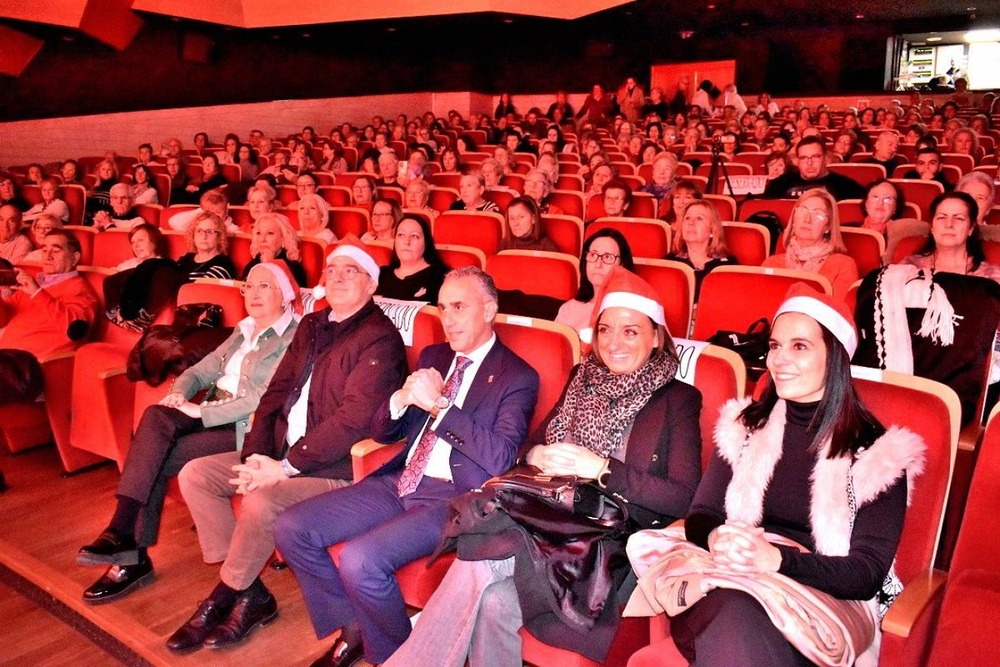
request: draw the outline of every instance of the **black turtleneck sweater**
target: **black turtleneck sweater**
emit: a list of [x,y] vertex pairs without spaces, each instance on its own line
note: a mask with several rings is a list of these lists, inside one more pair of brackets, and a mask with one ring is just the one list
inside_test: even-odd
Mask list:
[[[879,591],[895,555],[906,512],[906,479],[903,475],[897,482],[873,501],[859,509],[854,524],[849,555],[841,557],[799,552],[791,548],[781,547],[782,563],[778,572],[841,599],[870,599]],[[782,456],[778,461],[764,497],[762,526],[765,530],[791,539],[811,550],[816,549],[810,523],[810,477],[818,456],[812,448],[815,430],[808,428],[819,404],[787,402],[786,419]],[[686,522],[688,540],[706,549],[709,533],[726,521],[725,495],[732,478],[732,469],[716,450],[698,488]]]

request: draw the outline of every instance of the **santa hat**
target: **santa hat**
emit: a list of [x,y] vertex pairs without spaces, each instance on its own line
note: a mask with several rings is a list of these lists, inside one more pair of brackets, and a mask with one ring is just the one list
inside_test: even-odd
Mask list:
[[595,298],[597,305],[593,314],[591,328],[581,331],[581,339],[589,343],[593,335],[593,330],[601,314],[608,308],[619,307],[631,309],[646,315],[655,323],[666,327],[666,322],[664,309],[655,290],[642,278],[620,266],[614,266],[601,291]]
[[853,357],[858,345],[858,338],[852,315],[844,302],[818,291],[804,283],[796,283],[790,287],[783,302],[776,311],[772,322],[782,314],[790,312],[800,313],[809,316],[830,331],[833,335],[846,349],[849,357]]
[[277,259],[270,262],[263,262],[253,267],[251,271],[261,268],[265,269],[271,273],[278,285],[282,294],[283,300],[286,304],[292,308],[297,315],[301,315],[303,311],[303,306],[294,277],[285,261],[280,259]]
[[378,265],[370,254],[365,250],[364,245],[358,237],[351,232],[342,238],[334,249],[327,255],[325,263],[328,267],[336,257],[347,257],[354,260],[373,280],[378,281],[380,270]]

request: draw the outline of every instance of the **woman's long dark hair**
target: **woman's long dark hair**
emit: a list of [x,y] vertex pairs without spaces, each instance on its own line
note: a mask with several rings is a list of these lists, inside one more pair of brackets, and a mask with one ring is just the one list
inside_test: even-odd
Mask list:
[[[416,222],[420,227],[424,235],[424,239],[425,247],[423,255],[423,259],[433,266],[439,266],[446,267],[437,250],[431,231],[431,227],[428,221],[421,216],[411,215],[404,215],[394,226],[393,229],[394,236],[398,229],[399,225],[403,222],[408,220]],[[395,249],[394,242],[389,267],[391,269],[395,269],[400,267],[401,263]]]
[[[832,459],[853,454],[869,446],[885,432],[885,428],[869,410],[861,403],[851,378],[850,359],[845,348],[826,327],[820,324],[824,343],[827,351],[825,371],[824,393],[809,429],[816,433],[813,447],[817,447],[829,437],[831,441],[828,457]],[[773,382],[768,379],[766,387],[760,399],[752,402],[741,412],[740,419],[748,430],[755,431],[765,425],[779,397]]]
[[[940,194],[933,200],[930,206],[930,215],[931,225],[933,225],[933,219],[940,204],[949,199],[956,199],[963,202],[967,207],[972,231],[966,242],[966,251],[968,256],[972,261],[971,271],[976,271],[986,258],[979,227],[977,223],[979,211],[978,203],[972,196],[964,192],[953,191]],[[933,256],[936,250],[936,243],[932,233],[931,233],[922,247],[917,251],[916,255],[927,256]]]
[[604,237],[608,237],[615,241],[618,246],[621,266],[630,271],[634,272],[634,263],[632,253],[627,240],[622,233],[614,229],[606,228],[598,231],[588,238],[584,243],[579,262],[580,278],[580,285],[576,299],[584,303],[591,301],[595,295],[594,287],[587,276],[586,271],[587,262],[586,256],[595,240]]

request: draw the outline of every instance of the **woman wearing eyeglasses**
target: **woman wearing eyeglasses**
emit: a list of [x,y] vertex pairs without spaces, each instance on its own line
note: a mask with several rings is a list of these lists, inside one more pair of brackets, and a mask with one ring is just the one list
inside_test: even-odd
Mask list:
[[614,266],[621,266],[630,271],[635,271],[631,250],[625,237],[617,230],[605,228],[593,234],[584,243],[580,261],[580,285],[576,298],[563,303],[558,312],[555,321],[571,326],[579,332],[592,326],[595,295],[600,292]]
[[236,276],[236,268],[232,261],[225,253],[228,247],[228,239],[225,232],[225,224],[221,218],[213,213],[203,212],[188,226],[186,233],[189,251],[178,259],[178,266],[188,283],[199,278],[231,279]]
[[[294,334],[301,312],[296,289],[287,266],[279,262],[257,264],[241,287],[248,316],[238,324],[232,335],[218,348],[178,377],[163,400],[144,411],[124,465],[116,496],[118,501],[109,525],[94,542],[80,548],[76,561],[82,565],[109,565],[108,571],[82,594],[86,603],[106,602],[124,596],[152,574],[153,565],[145,550],[155,542],[169,478],[176,475],[187,461],[203,456],[240,449],[255,409]],[[194,396],[207,389],[206,399],[199,403],[191,402]],[[201,219],[192,226],[201,227]]]
[[782,236],[785,252],[767,257],[761,266],[775,268],[785,268],[817,273],[828,278],[832,285],[835,296],[843,298],[851,286],[858,278],[858,270],[855,260],[848,255],[841,234],[836,202],[826,190],[815,188],[806,191],[799,198],[792,212],[791,219]]
[[900,218],[905,205],[905,198],[898,186],[887,179],[878,179],[870,184],[866,189],[862,202],[862,210],[865,216],[861,226],[866,229],[870,229],[886,236],[889,222]]

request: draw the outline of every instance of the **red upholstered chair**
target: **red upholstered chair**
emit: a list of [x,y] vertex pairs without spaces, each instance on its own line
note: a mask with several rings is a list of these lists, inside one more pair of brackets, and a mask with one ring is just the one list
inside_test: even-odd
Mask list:
[[[656,219],[657,215],[658,203],[653,195],[645,192],[633,191],[632,196],[632,202],[627,211],[631,217]],[[600,201],[600,198],[593,199]]]
[[834,163],[827,165],[830,172],[839,174],[850,178],[863,187],[867,187],[871,183],[877,180],[886,178],[887,174],[884,166],[877,164],[861,164],[850,162],[852,163]]
[[783,228],[787,225],[790,218],[792,209],[797,201],[793,199],[747,199],[741,203],[739,213],[739,220],[746,221],[753,215],[758,212],[772,212],[777,215]]
[[65,229],[73,233],[81,243],[81,258],[80,265],[89,266],[93,265],[95,243],[98,232],[94,227],[75,226],[67,225]]
[[[906,664],[940,666],[994,664],[1000,651],[1000,636],[997,632],[996,611],[1000,598],[1000,553],[995,543],[1000,529],[1000,516],[995,509],[1000,494],[1000,407],[993,410],[982,441],[963,520],[943,591],[931,585],[927,588],[929,606],[919,615],[908,619],[910,630],[905,652]],[[939,574],[934,583],[942,584],[944,574]],[[923,631],[933,626],[932,637]]]
[[484,200],[495,202],[502,213],[506,214],[507,208],[510,202],[518,195],[507,190],[501,190],[487,189],[483,195]]
[[911,236],[905,237],[899,240],[895,248],[892,263],[899,263],[907,257],[916,253],[927,241],[928,235],[920,235],[918,236]]
[[740,265],[750,266],[760,266],[769,254],[770,244],[770,231],[761,224],[734,221],[722,223],[726,246],[730,254],[736,257]]
[[92,261],[93,265],[106,268],[113,268],[122,262],[133,257],[128,230],[110,229],[95,236],[94,243],[94,252]]
[[376,262],[380,266],[386,266],[390,263],[393,249],[390,242],[376,241],[372,241],[364,244],[367,252],[372,255]]
[[439,255],[445,265],[451,269],[461,268],[468,266],[475,266],[481,269],[485,269],[487,259],[485,254],[481,249],[469,246],[465,246],[449,244],[435,245]]
[[795,270],[742,266],[722,266],[709,273],[703,280],[692,338],[699,340],[707,340],[719,330],[736,331],[745,331],[753,322],[762,317],[771,318],[792,284],[803,281],[819,290],[832,295],[832,288],[828,279],[818,274]]
[[501,184],[518,192],[524,192],[524,182],[525,178],[523,174],[515,173],[511,173],[503,176],[501,180]]
[[[886,667],[926,664],[922,661],[913,661],[905,642],[910,629],[905,623],[916,616],[911,611],[926,601],[932,575],[932,563],[940,535],[956,451],[959,427],[960,411],[957,395],[945,385],[918,377],[854,367],[855,385],[862,401],[883,424],[905,426],[920,435],[927,445],[924,471],[915,481],[896,558],[896,572],[906,587],[882,621],[882,641],[878,663]],[[653,618],[654,643],[636,653],[628,662],[628,667],[674,667],[688,664],[677,652],[669,635],[669,627],[662,618]]]
[[731,162],[750,165],[752,174],[761,175],[766,175],[765,160],[769,153],[765,151],[744,151],[736,154],[733,158]]
[[229,245],[227,253],[235,266],[237,276],[242,275],[243,270],[252,259],[251,247],[252,239],[252,235],[240,232],[229,237]]
[[671,228],[666,222],[654,219],[627,217],[603,217],[597,219],[587,227],[586,234],[588,238],[601,229],[610,228],[615,229],[622,233],[628,241],[634,257],[641,257],[658,259],[663,258],[671,252]]
[[[753,175],[753,166],[734,159],[726,162],[726,168],[730,176],[745,175]],[[711,160],[699,165],[695,171],[695,175],[707,177],[710,175],[711,167]],[[716,176],[722,175],[721,169]]]
[[138,204],[135,208],[137,214],[147,223],[152,225],[157,228],[160,227],[160,218],[165,205],[157,204]]
[[470,246],[481,249],[487,257],[497,253],[504,234],[505,225],[503,216],[497,213],[470,211],[444,211],[435,222],[433,234],[436,243]]
[[336,207],[344,207],[351,206],[351,188],[342,186],[329,185],[327,186],[319,186],[317,192],[329,206]]
[[694,270],[684,263],[671,260],[642,258],[635,258],[635,272],[650,284],[657,293],[664,308],[667,327],[672,336],[681,338],[686,337],[691,328],[695,282]]
[[451,189],[458,191],[461,176],[461,172],[438,172],[440,173],[430,174],[429,181],[432,186]]
[[486,270],[494,279],[498,288],[506,290],[520,290],[525,293],[551,296],[565,301],[574,298],[579,289],[579,261],[577,256],[554,252],[515,250],[506,250],[496,255],[488,256],[486,263]]
[[[899,186],[903,193],[905,202],[914,204],[919,207],[920,216],[914,216],[920,219],[927,219],[923,216],[930,216],[930,204],[936,197],[944,192],[944,186],[936,181],[928,181],[916,179],[893,178],[892,182]],[[907,217],[905,213],[902,217]]]
[[298,193],[296,187],[293,185],[279,185],[277,191],[278,199],[282,205],[286,207],[292,203],[298,200]]
[[62,185],[59,189],[59,198],[65,202],[70,212],[69,220],[67,224],[74,225],[83,225],[86,206],[86,189],[81,185],[73,184],[71,185]]
[[160,219],[160,225],[162,229],[167,230],[171,229],[169,222],[173,216],[179,213],[192,210],[198,207],[196,205],[180,204],[167,207],[161,212]]
[[349,233],[359,237],[371,228],[369,211],[363,208],[349,207],[330,207],[331,228],[338,239],[345,237]]
[[456,186],[454,187],[433,186],[430,190],[428,202],[428,206],[434,210],[441,212],[449,211],[451,205],[459,199],[459,193]]
[[583,223],[580,218],[570,215],[541,214],[541,227],[543,234],[553,242],[561,252],[577,256],[581,255],[584,230]]
[[242,232],[247,233],[251,233],[254,221],[247,206],[229,206],[228,211],[229,215],[235,225],[239,227]]
[[972,156],[959,153],[942,153],[942,160],[945,165],[953,165],[959,168],[963,175],[973,171],[975,166],[975,162]]
[[[401,206],[404,204],[403,199],[404,191],[398,188],[391,186],[380,186],[376,188],[376,199],[381,200],[393,200]],[[349,203],[338,203],[339,206],[349,205]]]
[[[862,205],[862,200],[858,199],[845,199],[837,202],[838,215],[841,222],[842,229],[848,228],[852,225],[859,225],[863,224],[865,214]],[[922,210],[919,205],[907,199],[902,209],[901,218],[906,218],[921,219],[922,215]]]
[[857,264],[859,276],[864,276],[881,266],[881,259],[886,250],[885,236],[871,229],[844,227],[841,230],[844,243],[847,249],[847,254],[854,259]]
[[578,170],[580,165],[569,163],[560,163],[560,173],[554,185],[556,189],[567,191],[579,192],[583,192],[585,185],[584,179],[575,171],[564,173],[562,169]]
[[732,196],[719,194],[705,194],[703,197],[704,200],[711,203],[719,214],[721,220],[726,221],[731,221],[736,220],[737,212],[737,205],[736,201]]
[[574,216],[583,220],[585,216],[586,206],[586,200],[581,188],[577,190],[560,189],[552,190],[549,196],[549,202],[563,211],[563,214]]

